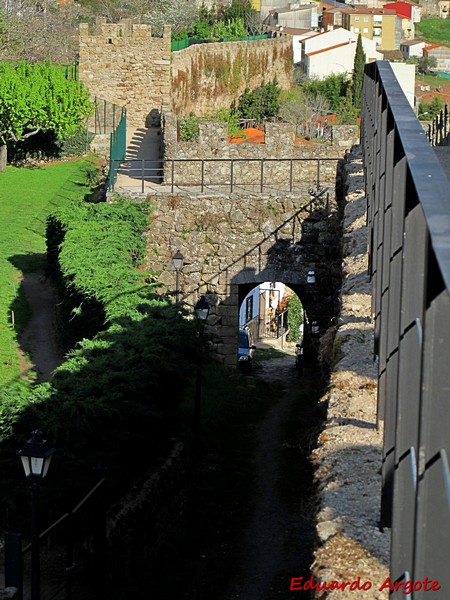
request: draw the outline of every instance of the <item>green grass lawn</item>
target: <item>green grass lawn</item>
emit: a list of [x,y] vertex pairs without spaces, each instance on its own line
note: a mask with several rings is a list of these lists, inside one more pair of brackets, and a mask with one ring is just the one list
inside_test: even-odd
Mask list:
[[[90,191],[84,180],[89,158],[54,164],[38,168],[22,168],[8,167],[5,173],[0,173],[0,388],[18,379],[19,375],[19,359],[17,351],[17,337],[22,329],[27,317],[26,303],[21,295],[20,282],[22,273],[41,269],[45,264],[45,224],[47,215],[57,207],[82,197]],[[15,329],[12,323],[12,306],[14,306]]]
[[416,24],[415,29],[417,38],[422,38],[429,42],[446,45],[450,46],[450,19],[429,18],[425,18],[420,21],[421,22]]

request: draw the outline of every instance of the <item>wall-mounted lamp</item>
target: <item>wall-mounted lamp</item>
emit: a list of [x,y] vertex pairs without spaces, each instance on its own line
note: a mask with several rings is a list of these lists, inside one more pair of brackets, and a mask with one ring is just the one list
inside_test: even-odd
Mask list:
[[196,317],[202,321],[204,322],[207,320],[209,313],[211,307],[206,298],[203,294],[196,304],[194,308]]
[[313,270],[309,270],[307,276],[307,284],[312,284],[316,283],[315,271]]
[[311,332],[313,335],[317,335],[320,334],[320,328],[317,322],[318,321],[313,321],[311,327]]
[[176,302],[178,302],[179,296],[179,274],[183,266],[184,262],[184,256],[179,252],[181,251],[177,251],[173,256],[172,259],[173,265],[176,272],[176,279],[175,294]]

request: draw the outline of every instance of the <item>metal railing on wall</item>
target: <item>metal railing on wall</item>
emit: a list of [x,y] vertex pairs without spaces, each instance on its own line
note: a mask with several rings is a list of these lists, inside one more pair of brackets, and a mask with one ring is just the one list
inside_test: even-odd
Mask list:
[[[39,535],[40,545],[39,595],[42,600],[71,600],[75,598],[98,598],[103,597],[105,587],[106,567],[105,551],[106,535],[106,515],[104,486],[105,480],[101,479],[77,505],[74,509],[64,514]],[[5,538],[5,587],[16,587],[18,591],[17,600],[30,600],[34,595],[31,589],[31,544],[27,544],[22,550],[22,534],[6,533]]]
[[[159,161],[145,160],[124,160],[116,157],[111,160],[111,171],[125,175],[128,179],[124,186],[132,187],[134,179],[142,195],[151,188],[155,190],[157,186],[171,193],[182,190],[200,192],[211,190],[233,193],[243,189],[257,193],[273,190],[282,190],[290,193],[311,187],[315,194],[323,185],[335,181],[337,165],[341,158],[331,158],[243,159],[214,158],[198,159],[171,159]],[[107,186],[114,192],[116,178]]]
[[96,135],[101,134],[109,134],[116,130],[126,111],[125,108],[110,102],[95,97],[93,102],[94,106],[94,110],[92,116],[88,119],[87,126],[88,131]]
[[429,141],[432,146],[448,145],[449,121],[448,105],[446,105],[432,121],[428,126],[427,132],[426,134]]
[[[366,66],[363,95],[361,140],[363,148],[366,192],[368,205],[369,269],[373,285],[373,313],[375,317],[375,350],[379,360],[378,390],[379,418],[384,420],[384,441],[382,475],[381,526],[392,527],[391,560],[391,579],[401,581],[437,580],[441,591],[435,597],[446,598],[450,592],[450,481],[449,469],[450,435],[450,214],[449,181],[395,77],[388,61],[377,61]],[[426,600],[426,591],[419,584],[409,596],[415,600]],[[391,598],[405,598],[401,587]]]

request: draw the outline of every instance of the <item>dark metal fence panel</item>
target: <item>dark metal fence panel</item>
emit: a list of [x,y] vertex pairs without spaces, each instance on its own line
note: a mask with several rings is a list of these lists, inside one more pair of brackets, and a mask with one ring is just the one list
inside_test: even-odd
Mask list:
[[113,188],[117,177],[117,173],[121,162],[125,160],[126,154],[126,110],[123,108],[121,118],[115,130],[110,134],[110,155],[109,170],[107,184],[109,189]]
[[[83,600],[93,600],[104,597],[106,524],[105,499],[103,489],[104,480],[102,478],[71,512],[65,514],[40,534],[40,596],[42,600],[71,600],[75,598],[83,598]],[[30,600],[32,595],[30,586],[31,572],[30,556],[31,552],[31,543],[22,550],[23,568],[23,600]]]
[[188,48],[193,45],[208,43],[222,42],[235,41],[248,41],[266,39],[270,36],[266,33],[267,34],[263,34],[252,36],[245,36],[237,38],[223,38],[219,40],[213,39],[205,39],[187,38],[179,40],[172,40],[171,45],[171,52],[178,51]]
[[93,102],[94,106],[94,112],[87,122],[87,127],[88,131],[96,135],[99,134],[109,134],[116,130],[124,114],[125,108],[105,100],[95,97]]
[[[417,578],[426,577],[438,580],[441,587],[439,598],[448,598],[450,587],[450,480],[448,459],[450,455],[450,419],[449,400],[450,380],[449,357],[446,351],[450,337],[450,301],[447,287],[442,290],[442,281],[434,269],[435,263],[429,271],[429,299],[425,319],[427,325],[424,332],[424,369],[422,402],[424,406],[419,448],[420,456],[418,469],[417,532],[415,571]],[[417,595],[418,599],[425,600],[428,596],[422,593]]]
[[[366,67],[363,98],[362,131],[366,184],[370,266],[369,270],[373,285],[373,308],[377,341],[375,350],[379,358],[379,382],[378,391],[379,413],[384,420],[384,440],[382,478],[381,526],[392,526],[391,580],[407,580],[438,579],[442,589],[437,598],[447,597],[450,585],[450,485],[448,462],[450,439],[450,367],[450,209],[449,182],[415,115],[404,96],[388,62],[379,61]],[[412,590],[411,599],[422,600],[427,593],[422,589]],[[405,597],[402,591],[391,597]]]
[[449,145],[449,141],[447,137],[449,132],[449,116],[448,105],[445,105],[444,107],[428,126],[427,131],[427,137],[429,141],[432,146]]

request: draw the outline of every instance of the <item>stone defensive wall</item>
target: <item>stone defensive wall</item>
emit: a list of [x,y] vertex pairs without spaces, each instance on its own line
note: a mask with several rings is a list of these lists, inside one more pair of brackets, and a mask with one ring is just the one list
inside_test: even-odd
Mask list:
[[[320,169],[320,182],[331,184],[334,190],[337,163],[359,139],[359,130],[357,126],[338,126],[333,129],[333,143],[299,144],[295,142],[295,126],[288,123],[265,123],[265,143],[249,143],[245,141],[238,143],[229,142],[226,122],[204,121],[199,124],[199,141],[178,142],[177,117],[174,113],[164,113],[162,120],[162,133],[163,155],[165,160],[175,160],[176,177],[187,184],[197,183],[203,177],[205,185],[215,185],[230,183],[231,168],[236,185],[253,185],[257,190],[263,176],[265,183],[282,184],[286,186],[292,179],[292,185],[297,189],[301,186],[307,188],[316,185]],[[171,164],[166,163],[164,183],[171,184]],[[214,162],[201,162],[193,159],[214,159]]]
[[80,23],[79,28],[79,78],[86,86],[92,95],[120,106],[126,106],[128,125],[142,127],[151,123],[152,110],[160,111],[163,100],[168,101],[171,91],[171,27],[165,27],[163,37],[152,37],[150,26],[133,22],[130,18],[115,24],[106,23],[106,18],[97,18],[95,26],[91,28],[87,23]]
[[281,88],[290,88],[292,84],[292,71],[293,57],[291,40],[287,36],[269,39],[198,44],[172,54],[172,89],[171,108],[176,114],[187,115],[192,112],[200,116],[214,113],[221,108],[229,108],[246,88],[253,89],[276,78]]
[[[239,307],[247,292],[263,281],[282,281],[297,293],[303,301],[306,310],[313,314],[334,313],[333,298],[340,284],[339,231],[337,225],[338,207],[334,192],[328,203],[321,199],[315,201],[307,194],[252,195],[232,194],[206,194],[200,195],[181,194],[170,196],[157,195],[150,198],[154,206],[151,225],[147,233],[147,268],[157,275],[158,281],[165,291],[175,291],[176,278],[171,256],[178,250],[184,255],[184,264],[179,276],[180,299],[193,306],[201,294],[205,294],[213,309],[208,322],[218,337],[211,349],[219,361],[235,368]],[[307,295],[307,272],[313,268],[324,285],[318,292],[317,299]]]
[[120,106],[126,106],[128,126],[141,127],[158,124],[161,110],[171,110],[178,114],[183,115],[193,112],[199,115],[212,113],[221,108],[229,108],[246,87],[252,89],[276,77],[281,87],[290,88],[292,75],[292,47],[287,38],[198,44],[177,52],[171,52],[171,26],[165,26],[163,37],[153,37],[150,26],[125,19],[116,24],[107,23],[105,18],[97,18],[94,27],[82,22],[79,26],[79,77],[89,90],[92,96]]

